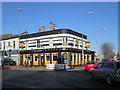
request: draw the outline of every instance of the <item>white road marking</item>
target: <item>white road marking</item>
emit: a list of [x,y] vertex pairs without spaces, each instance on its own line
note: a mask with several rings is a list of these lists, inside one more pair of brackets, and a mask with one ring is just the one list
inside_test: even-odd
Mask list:
[[16,84],[8,82],[5,82],[5,84],[9,84],[14,85],[21,86],[29,88],[36,88],[34,87],[28,86],[20,84]]

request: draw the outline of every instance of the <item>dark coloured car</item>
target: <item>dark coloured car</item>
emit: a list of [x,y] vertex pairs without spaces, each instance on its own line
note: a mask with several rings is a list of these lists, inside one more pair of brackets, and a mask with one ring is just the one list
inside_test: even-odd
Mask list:
[[96,79],[102,79],[106,80],[106,83],[109,84],[110,84],[114,81],[119,81],[120,83],[120,61],[106,61],[102,62],[98,64],[96,64],[98,65],[90,70],[89,71],[89,76],[91,80]]
[[12,65],[16,65],[16,62],[11,58],[1,58],[1,64],[4,65],[11,66]]

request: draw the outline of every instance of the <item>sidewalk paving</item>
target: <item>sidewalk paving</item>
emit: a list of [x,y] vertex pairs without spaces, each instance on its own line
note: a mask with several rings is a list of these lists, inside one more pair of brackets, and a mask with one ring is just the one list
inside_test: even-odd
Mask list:
[[[5,69],[16,70],[29,70],[42,71],[55,71],[57,70],[46,69],[46,67],[44,66],[39,66],[35,67],[35,66],[30,67],[20,66],[3,66],[5,67],[1,69]],[[84,66],[78,66],[73,69],[67,69],[63,71],[79,71],[84,69]]]

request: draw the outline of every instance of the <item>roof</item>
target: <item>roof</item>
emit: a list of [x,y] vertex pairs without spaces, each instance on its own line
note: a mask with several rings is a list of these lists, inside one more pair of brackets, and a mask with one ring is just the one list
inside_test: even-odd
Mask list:
[[0,40],[5,40],[15,38],[19,36],[19,35],[7,34],[3,35],[0,35]]
[[[56,29],[58,30],[47,31],[43,32],[39,32],[25,35],[21,36],[20,39],[30,38],[35,37],[49,35],[56,34],[60,34],[65,33],[74,35],[80,37],[82,37],[82,35],[82,34],[72,30],[68,29]],[[87,36],[85,35],[83,35],[84,40],[85,39],[87,39]]]
[[106,63],[111,62],[120,62],[120,60],[115,60],[111,61],[102,61]]
[[[19,34],[14,35],[12,34],[3,34],[5,35],[0,35],[0,40],[5,40],[14,38],[18,38],[19,36]],[[29,33],[28,32],[25,32],[21,33],[21,35],[25,35]]]
[[[20,36],[20,39],[30,38],[35,37],[49,35],[56,34],[60,34],[65,33],[74,35],[80,37],[82,37],[82,35],[82,34],[77,32],[70,29],[56,29],[58,30],[47,31],[43,32],[39,32],[30,34],[27,33],[29,32],[25,32],[21,34],[23,36]],[[0,35],[0,40],[5,40],[19,37],[19,34],[15,35],[11,34],[7,34],[3,35]],[[85,39],[87,39],[87,36],[85,35],[83,35],[84,40]]]

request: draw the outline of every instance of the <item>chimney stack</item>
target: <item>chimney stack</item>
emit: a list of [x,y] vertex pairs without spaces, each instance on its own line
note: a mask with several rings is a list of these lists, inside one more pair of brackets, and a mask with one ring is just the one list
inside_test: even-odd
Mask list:
[[39,28],[39,32],[44,32],[46,28],[43,26],[42,26]]
[[56,25],[52,23],[52,20],[49,25],[50,29],[50,31],[55,30],[56,26]]
[[21,33],[21,35],[27,35],[28,34],[27,30],[26,32]]

